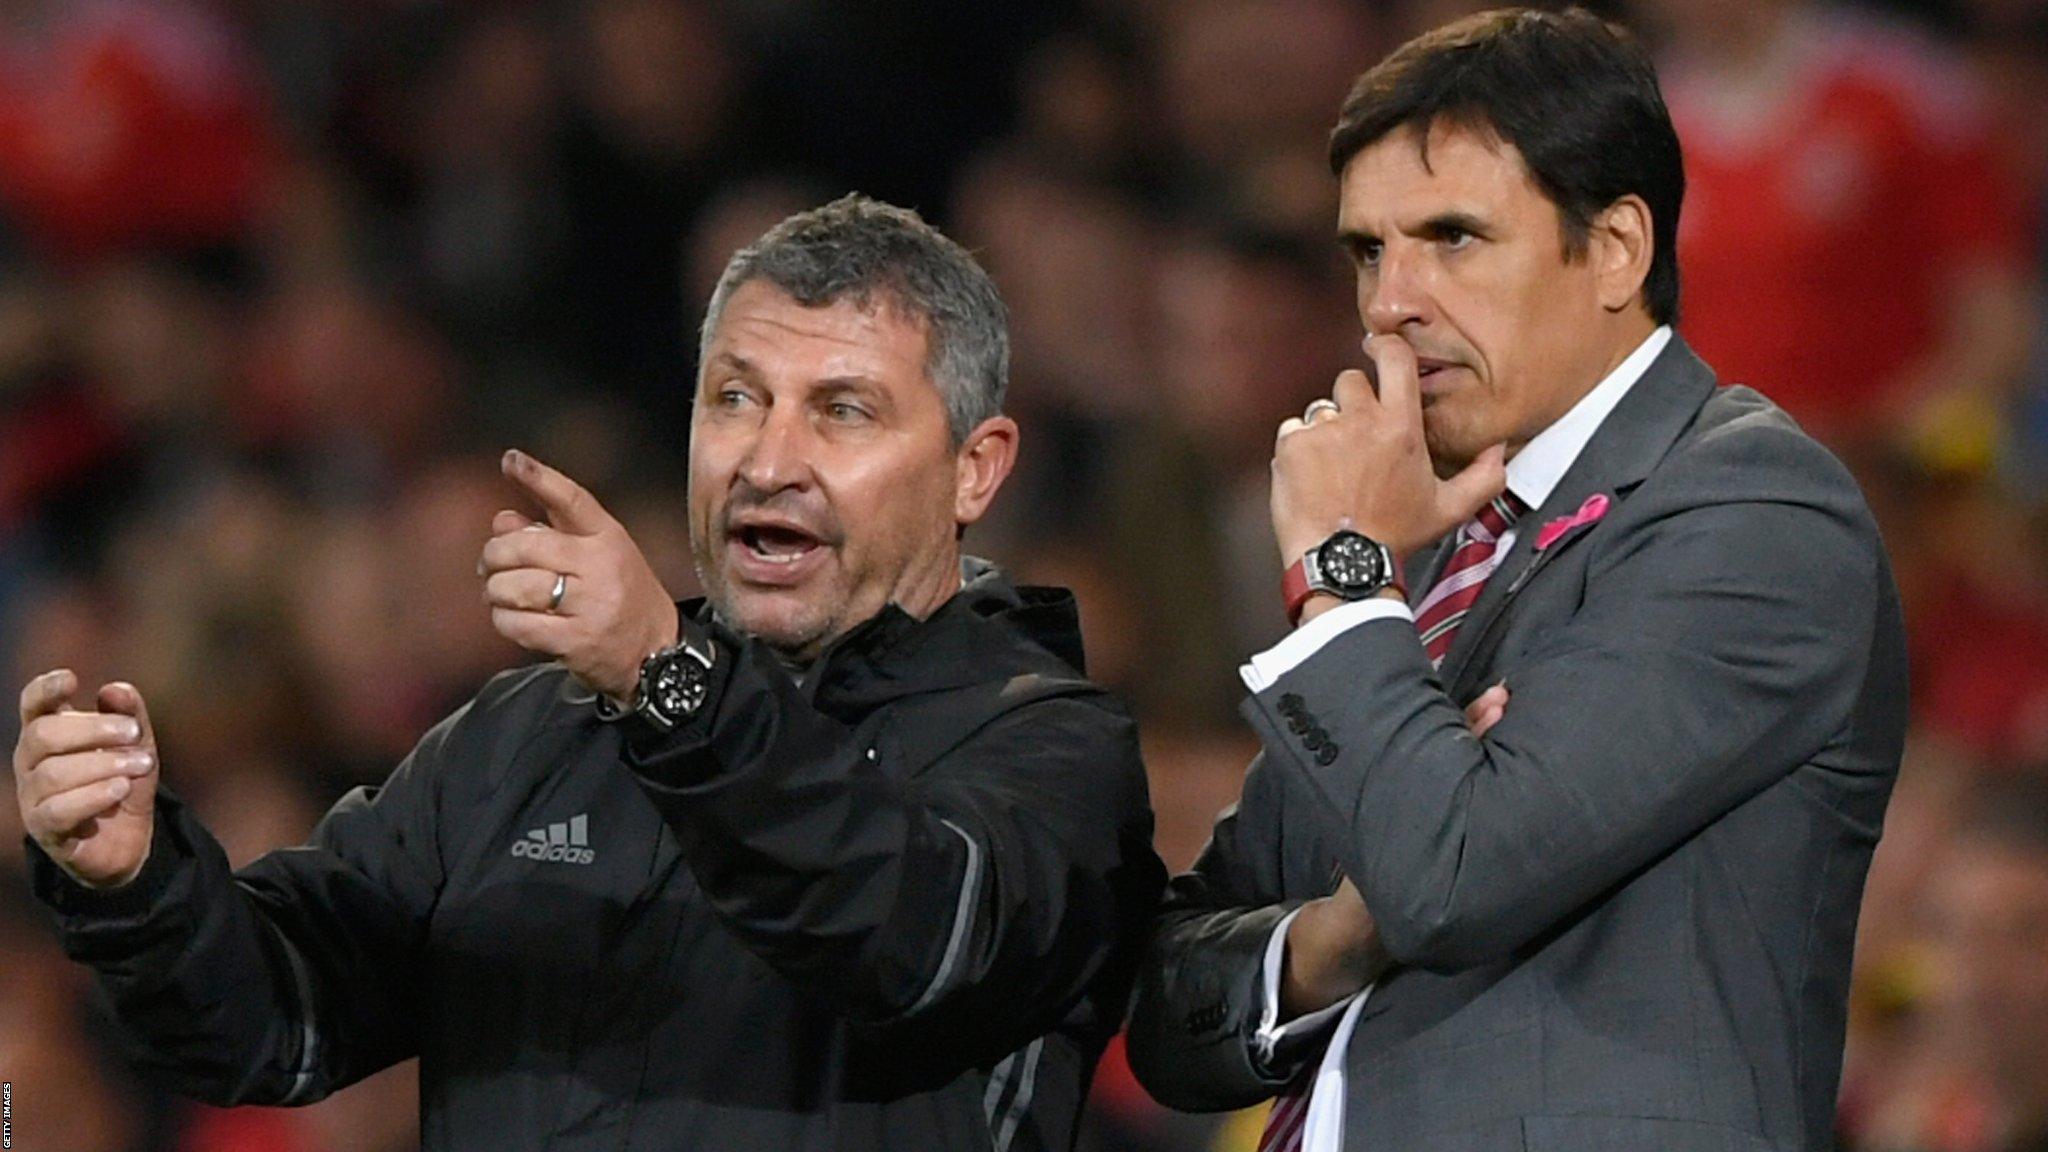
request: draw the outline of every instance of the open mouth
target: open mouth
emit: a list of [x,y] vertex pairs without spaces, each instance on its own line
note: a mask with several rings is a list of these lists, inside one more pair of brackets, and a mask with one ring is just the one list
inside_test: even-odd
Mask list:
[[818,538],[796,528],[779,525],[751,525],[739,528],[735,534],[740,543],[755,558],[767,564],[794,565],[816,550],[821,544]]

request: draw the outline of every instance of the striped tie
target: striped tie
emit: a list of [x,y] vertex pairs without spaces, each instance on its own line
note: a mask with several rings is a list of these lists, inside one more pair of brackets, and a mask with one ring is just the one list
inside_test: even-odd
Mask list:
[[[1434,667],[1441,665],[1464,618],[1479,597],[1485,583],[1506,556],[1498,543],[1528,508],[1518,497],[1505,490],[1461,529],[1457,545],[1438,580],[1416,610],[1416,626]],[[1276,1095],[1256,1152],[1301,1152],[1311,1091],[1321,1062],[1320,1057],[1310,1062]]]
[[1298,1152],[1302,1149],[1307,1111],[1318,1061],[1311,1063],[1282,1089],[1272,1105],[1256,1152]]
[[1460,532],[1459,541],[1440,577],[1416,609],[1416,625],[1433,667],[1440,667],[1464,618],[1480,596],[1486,582],[1506,555],[1497,545],[1528,507],[1512,493],[1503,492],[1477,514]]

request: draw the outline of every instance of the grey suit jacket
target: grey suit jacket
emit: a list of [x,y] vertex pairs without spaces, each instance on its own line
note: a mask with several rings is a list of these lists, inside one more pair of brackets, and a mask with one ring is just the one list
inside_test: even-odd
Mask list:
[[[1347,1052],[1346,1149],[1718,1152],[1831,1148],[1857,906],[1901,753],[1907,711],[1906,656],[1894,583],[1865,503],[1846,470],[1769,402],[1746,388],[1717,389],[1712,371],[1676,339],[1602,426],[1543,507],[1530,514],[1436,674],[1409,623],[1379,620],[1349,630],[1244,705],[1265,749],[1193,871],[1175,880],[1142,979],[1129,1041],[1134,1070],[1161,1102],[1195,1110],[1243,1107],[1271,1095],[1299,1067],[1260,1068],[1252,1055],[1263,949],[1279,918],[1304,900],[1329,894],[1337,868],[1356,882],[1397,965],[1369,998]],[[1460,706],[1504,678],[1512,697],[1504,718],[1482,741],[1470,736]],[[1613,501],[1605,517],[1536,548],[1542,528],[1601,492]],[[1418,598],[1449,551],[1444,546],[1410,572]]]

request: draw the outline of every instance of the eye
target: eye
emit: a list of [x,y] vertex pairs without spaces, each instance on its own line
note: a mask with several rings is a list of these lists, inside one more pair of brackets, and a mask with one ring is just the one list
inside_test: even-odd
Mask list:
[[745,389],[736,386],[728,386],[717,389],[712,401],[716,407],[726,410],[738,410],[752,404],[752,398]]
[[1439,241],[1445,248],[1455,251],[1468,247],[1476,238],[1473,233],[1457,226],[1446,226],[1439,236]]
[[1377,265],[1382,254],[1383,244],[1377,240],[1360,240],[1352,246],[1352,257],[1360,267],[1373,267]]
[[843,400],[835,400],[827,403],[825,409],[828,418],[836,423],[847,424],[856,424],[866,422],[871,416],[866,410],[854,402]]

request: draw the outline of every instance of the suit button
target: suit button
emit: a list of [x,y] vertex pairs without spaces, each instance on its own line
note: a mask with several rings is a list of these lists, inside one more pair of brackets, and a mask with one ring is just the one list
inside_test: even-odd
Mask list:
[[1333,763],[1339,753],[1339,747],[1331,743],[1322,746],[1316,753],[1315,759],[1318,765],[1326,767]]

